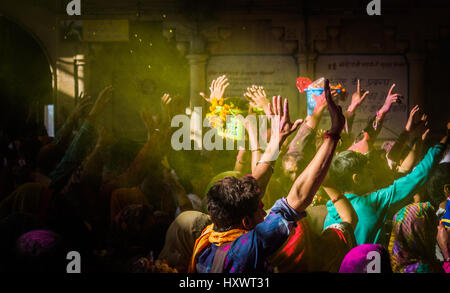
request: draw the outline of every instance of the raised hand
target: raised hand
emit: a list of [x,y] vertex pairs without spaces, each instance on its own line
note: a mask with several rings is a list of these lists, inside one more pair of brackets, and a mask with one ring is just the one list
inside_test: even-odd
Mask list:
[[405,128],[406,131],[409,132],[413,129],[414,118],[416,114],[417,114],[420,109],[418,105],[416,105],[410,112],[408,120],[406,125]]
[[111,100],[112,96],[113,89],[112,85],[105,87],[99,94],[97,99],[94,104],[88,116],[89,120],[93,122],[97,119],[99,114],[104,111],[104,110]]
[[399,94],[393,94],[392,92],[394,88],[397,85],[393,84],[390,89],[387,95],[384,103],[382,107],[379,111],[380,116],[381,115],[387,113],[390,109],[392,105],[392,104],[397,103],[401,104],[401,100],[402,96]]
[[169,121],[173,113],[173,108],[172,97],[167,93],[165,93],[161,98],[161,106],[162,118],[164,122],[165,123],[169,123]]
[[425,141],[427,138],[428,134],[430,130],[431,129],[426,129],[422,135],[421,137],[422,141]]
[[277,130],[279,135],[279,141],[283,141],[299,127],[302,122],[303,124],[303,119],[298,119],[293,124],[290,120],[288,100],[284,98],[284,104],[282,108],[282,96],[274,96],[273,99],[272,104],[268,104],[269,112],[272,117],[272,126],[279,125]]
[[446,135],[441,139],[440,143],[447,145],[449,143],[450,127],[450,122],[448,122],[446,126],[447,126],[446,129]]
[[322,94],[317,96],[315,95],[313,95],[313,99],[315,100],[316,104],[314,108],[314,112],[316,112],[320,113],[324,111],[327,105],[326,98],[325,100],[325,95],[323,92]]
[[327,101],[328,109],[331,119],[331,125],[332,123],[330,130],[328,131],[329,133],[334,135],[339,136],[343,129],[345,125],[345,118],[342,112],[342,108],[336,104],[332,98],[332,96],[329,84],[329,80],[327,79],[326,78],[324,85],[324,93],[326,101]]
[[221,75],[223,76],[219,76],[216,80],[213,80],[209,89],[210,89],[210,94],[209,99],[202,91],[200,94],[207,102],[212,103],[212,100],[215,99],[219,100],[223,98],[225,90],[227,89],[229,85],[227,77],[225,75]]
[[86,115],[87,110],[93,105],[93,102],[90,96],[88,96],[85,92],[81,92],[77,100],[78,101],[75,107],[72,112],[69,116],[67,121],[70,123],[71,122],[75,122],[83,116]]
[[248,100],[251,107],[263,109],[267,116],[268,112],[268,104],[270,103],[269,99],[268,99],[263,87],[261,86],[252,85],[252,87],[251,88],[247,88],[247,92],[245,94],[244,92],[244,97]]
[[150,109],[144,109],[141,113],[141,118],[145,125],[147,130],[148,138],[150,138],[151,134],[156,130],[157,124]]
[[422,140],[425,140],[427,135],[430,130],[428,127],[429,123],[428,118],[426,114],[422,114],[421,118],[416,122],[414,121],[414,117],[420,110],[419,106],[417,104],[411,111],[407,123],[405,127],[405,130],[413,135],[413,136],[422,138]]
[[362,90],[360,84],[360,79],[358,79],[357,82],[357,87],[356,92],[353,93],[351,102],[347,110],[347,111],[352,112],[354,112],[359,105],[363,102],[366,97],[366,96],[371,92]]
[[165,93],[161,99],[161,102],[163,106],[164,107],[168,106],[172,100],[172,96],[171,98],[170,95],[167,93]]

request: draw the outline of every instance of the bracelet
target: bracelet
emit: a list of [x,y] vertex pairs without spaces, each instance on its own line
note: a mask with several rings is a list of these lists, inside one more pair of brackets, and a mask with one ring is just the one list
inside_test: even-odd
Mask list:
[[328,138],[338,141],[342,138],[341,137],[339,134],[332,133],[328,131],[324,134],[324,138]]
[[342,195],[339,195],[338,197],[332,200],[332,203],[335,204],[338,200],[342,199]]
[[380,118],[381,115],[382,117],[383,111],[382,113],[381,109],[376,112],[376,117],[379,118]]
[[240,164],[244,165],[245,163],[246,165],[246,161],[242,161],[238,159],[236,161]]

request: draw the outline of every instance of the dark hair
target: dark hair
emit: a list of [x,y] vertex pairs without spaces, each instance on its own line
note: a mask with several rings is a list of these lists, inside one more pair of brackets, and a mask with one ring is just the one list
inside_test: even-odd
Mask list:
[[251,216],[256,212],[260,198],[260,190],[255,178],[250,176],[246,176],[239,179],[235,177],[226,177],[214,183],[207,193],[207,209],[216,230],[225,231],[239,224],[244,217]]
[[444,191],[444,184],[450,184],[450,163],[444,163],[440,164],[433,170],[426,186],[426,197],[429,202],[437,209],[439,208],[439,204],[446,200],[446,195]]
[[344,151],[339,154],[334,158],[330,167],[330,177],[334,182],[339,191],[344,192],[351,191],[353,185],[353,181],[352,177],[353,175],[361,172],[366,166],[368,161],[367,157],[362,154],[358,152],[352,151]]

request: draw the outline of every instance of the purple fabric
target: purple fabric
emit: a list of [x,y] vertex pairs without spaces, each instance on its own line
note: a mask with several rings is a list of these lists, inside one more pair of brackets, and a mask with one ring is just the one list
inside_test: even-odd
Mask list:
[[389,255],[386,249],[382,246],[378,244],[364,244],[356,247],[351,250],[345,257],[341,264],[340,268],[339,273],[367,273],[367,268],[373,260],[373,258],[367,256],[371,252],[378,252],[380,256],[381,264],[381,273],[391,273]]
[[59,235],[51,231],[47,230],[34,230],[24,234],[20,237],[18,239],[16,243],[16,247],[19,254],[23,256],[36,257],[41,255],[50,253],[52,250],[56,249],[61,242],[61,239]]

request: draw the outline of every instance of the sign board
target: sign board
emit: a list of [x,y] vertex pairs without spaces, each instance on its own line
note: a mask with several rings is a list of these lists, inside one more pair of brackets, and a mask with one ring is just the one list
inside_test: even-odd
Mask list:
[[[328,78],[332,84],[340,83],[347,89],[348,95],[346,101],[340,103],[344,110],[350,103],[352,93],[356,90],[357,78],[361,79],[361,88],[370,91],[370,93],[359,107],[357,111],[353,126],[352,133],[356,134],[365,127],[369,118],[376,114],[376,111],[380,109],[392,84],[395,83],[394,93],[402,94],[404,97],[401,104],[393,105],[389,113],[386,115],[382,130],[377,140],[384,140],[395,139],[401,132],[404,128],[408,115],[409,98],[408,95],[409,82],[408,77],[408,67],[404,56],[400,55],[319,55],[316,65],[316,79],[322,77]],[[319,127],[326,130],[330,126],[329,116],[325,115]]]

